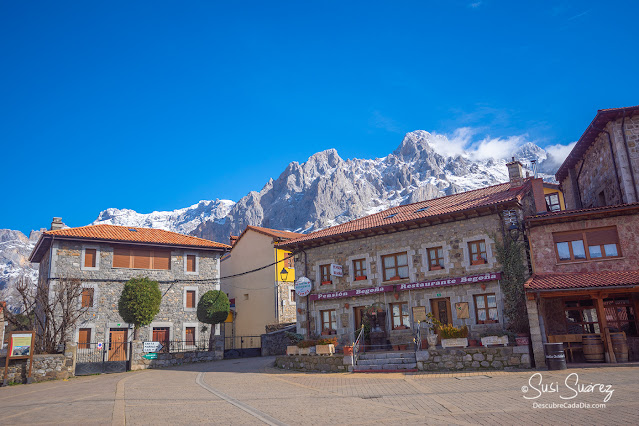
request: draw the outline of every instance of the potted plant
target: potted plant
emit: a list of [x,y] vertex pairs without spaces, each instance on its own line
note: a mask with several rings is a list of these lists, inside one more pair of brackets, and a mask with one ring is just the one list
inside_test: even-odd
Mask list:
[[321,285],[328,285],[332,284],[332,280],[328,280],[327,281],[323,281],[322,280]]
[[443,348],[454,347],[468,347],[468,329],[466,326],[460,327],[455,327],[450,324],[444,324],[439,326],[438,327],[439,334],[441,337],[441,343]]
[[356,277],[355,276],[355,281],[366,280],[367,278],[367,276],[365,275],[361,275]]
[[401,279],[400,276],[395,276],[393,277],[392,277],[388,280],[391,281],[399,280]]
[[487,263],[487,261],[481,257],[471,262],[471,265],[482,265]]
[[314,340],[303,340],[299,342],[298,341],[297,345],[299,349],[299,354],[302,355],[309,355],[312,353],[311,348],[315,349],[316,341]]
[[296,333],[285,332],[286,338],[287,336],[292,345],[287,346],[286,354],[289,355],[298,355],[299,353],[299,348],[297,344],[303,340],[304,340],[304,336],[300,334]]
[[437,264],[438,265],[431,265],[430,270],[431,271],[441,270],[445,269],[441,265]]
[[[436,319],[432,313],[427,313],[427,319],[423,323],[427,325],[427,328],[429,332],[426,337],[426,339],[429,348],[435,348],[437,344],[438,339],[438,335],[436,334],[437,328],[441,323]],[[418,327],[421,326],[422,321],[418,322]]]
[[331,355],[335,353],[335,345],[337,345],[337,337],[331,338],[323,338],[319,339],[314,343],[316,343],[315,350],[318,355]]

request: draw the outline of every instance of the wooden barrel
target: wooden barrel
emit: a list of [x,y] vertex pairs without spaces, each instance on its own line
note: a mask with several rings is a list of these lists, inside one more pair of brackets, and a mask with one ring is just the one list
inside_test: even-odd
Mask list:
[[583,335],[582,339],[583,353],[585,358],[587,362],[604,362],[604,348],[603,343],[599,334],[591,334],[587,335]]
[[563,370],[567,369],[565,355],[563,347],[563,343],[545,343],[544,346],[546,361],[547,366],[549,370]]
[[617,362],[628,362],[628,346],[626,338],[624,332],[611,332],[610,336],[613,349]]

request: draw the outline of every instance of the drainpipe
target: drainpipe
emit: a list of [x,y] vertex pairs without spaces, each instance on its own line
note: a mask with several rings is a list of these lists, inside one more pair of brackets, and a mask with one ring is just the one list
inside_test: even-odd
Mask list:
[[628,165],[629,167],[635,195],[635,202],[639,201],[639,196],[635,179],[633,168],[631,163],[629,150],[626,137],[625,128],[625,109],[623,112],[621,127],[621,131],[624,143],[624,145],[628,161]]
[[[610,133],[606,130],[597,128],[593,126],[592,128],[597,131],[602,132],[607,134],[609,143],[609,148],[610,148],[613,165],[615,172],[616,180],[618,185],[619,193],[623,203],[623,194],[620,181],[616,162],[615,158],[615,154],[613,150]],[[622,128],[622,132],[623,134],[623,130]],[[583,167],[583,163],[582,161],[582,165]],[[635,190],[636,192],[636,187]]]

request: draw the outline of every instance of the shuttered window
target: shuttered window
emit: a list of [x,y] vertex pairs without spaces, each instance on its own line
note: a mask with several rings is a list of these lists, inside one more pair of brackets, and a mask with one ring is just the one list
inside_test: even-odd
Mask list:
[[195,294],[196,292],[192,290],[188,290],[190,291],[186,291],[186,308],[195,308],[195,298],[196,298]]
[[113,264],[113,268],[153,269],[170,270],[170,250],[152,249],[146,249],[122,247],[114,247]]
[[96,267],[96,257],[97,251],[96,249],[92,249],[87,248],[85,251],[84,266],[93,268]]
[[94,290],[93,288],[85,288],[82,290],[81,301],[81,307],[91,307],[93,306],[93,302]]
[[187,268],[187,272],[196,272],[196,256],[190,254],[186,256]]
[[91,337],[91,329],[89,328],[80,328],[79,330],[78,347],[80,349],[90,349]]

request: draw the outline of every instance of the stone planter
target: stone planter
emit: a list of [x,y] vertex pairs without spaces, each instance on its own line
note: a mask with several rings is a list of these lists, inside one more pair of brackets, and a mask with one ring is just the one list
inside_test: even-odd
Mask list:
[[508,337],[509,336],[506,335],[502,336],[492,336],[482,337],[481,340],[483,346],[496,345],[500,345],[507,346],[508,344]]
[[455,338],[451,339],[441,339],[441,343],[443,348],[457,348],[462,347],[464,348],[468,347],[468,339],[466,338]]
[[429,334],[431,335],[427,335],[428,347],[431,348],[435,348],[437,344],[437,340],[438,336],[435,334]]
[[321,355],[331,355],[335,353],[335,347],[332,343],[327,345],[317,345],[315,346],[316,354]]
[[314,346],[313,347],[301,348],[299,348],[299,355],[311,355],[316,353],[316,350]]
[[299,348],[296,346],[287,346],[286,350],[286,354],[289,355],[298,355],[299,353],[300,348]]

